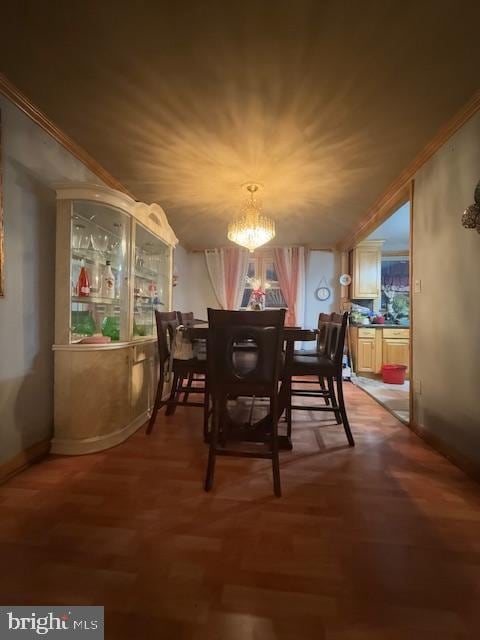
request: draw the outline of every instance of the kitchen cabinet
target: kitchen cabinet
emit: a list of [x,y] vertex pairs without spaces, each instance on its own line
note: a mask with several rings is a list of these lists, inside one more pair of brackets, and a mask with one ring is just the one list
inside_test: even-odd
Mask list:
[[352,254],[352,280],[351,299],[373,299],[381,297],[381,252],[383,241],[365,241],[353,249]]
[[382,364],[403,364],[409,367],[410,335],[410,330],[406,328],[361,327],[350,326],[350,340],[354,371],[358,374],[380,374]]
[[360,373],[379,373],[381,369],[382,359],[382,351],[381,332],[373,328],[352,327],[351,332],[354,367],[355,372]]
[[383,329],[382,344],[382,364],[399,364],[409,366],[410,343],[409,334],[409,329]]
[[148,420],[154,402],[158,375],[158,360],[154,310],[169,311],[172,304],[172,257],[177,240],[161,207],[137,202],[121,192],[96,185],[70,184],[57,188],[55,334],[54,434],[51,452],[62,454],[83,454],[102,450],[120,443]]

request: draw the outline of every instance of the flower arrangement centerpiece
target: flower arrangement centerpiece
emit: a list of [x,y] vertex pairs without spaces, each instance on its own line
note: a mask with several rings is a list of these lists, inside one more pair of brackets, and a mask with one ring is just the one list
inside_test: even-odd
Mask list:
[[265,291],[261,289],[260,283],[255,280],[251,282],[252,290],[248,306],[250,310],[258,311],[262,311],[265,306]]

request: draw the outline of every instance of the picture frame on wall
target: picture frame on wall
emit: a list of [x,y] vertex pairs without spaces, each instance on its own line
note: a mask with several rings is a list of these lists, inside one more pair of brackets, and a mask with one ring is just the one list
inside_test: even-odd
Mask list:
[[0,298],[5,296],[5,275],[4,271],[5,267],[4,246],[4,233],[3,190],[2,158],[2,115],[0,109]]

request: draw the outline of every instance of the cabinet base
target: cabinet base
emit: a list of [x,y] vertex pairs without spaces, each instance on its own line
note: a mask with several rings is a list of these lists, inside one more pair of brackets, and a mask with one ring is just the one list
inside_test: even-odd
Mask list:
[[144,412],[129,424],[121,429],[111,433],[100,436],[80,440],[74,439],[70,439],[52,438],[51,445],[50,453],[62,455],[81,455],[99,452],[115,446],[125,441],[142,426],[146,423],[150,416],[150,412]]

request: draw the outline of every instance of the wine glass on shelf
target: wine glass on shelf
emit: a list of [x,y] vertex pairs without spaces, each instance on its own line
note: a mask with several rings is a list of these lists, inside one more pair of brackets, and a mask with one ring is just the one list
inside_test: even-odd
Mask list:
[[121,247],[122,224],[117,222],[113,223],[114,231],[114,235],[110,236],[107,249],[108,252],[112,258],[119,258],[119,251]]
[[88,248],[90,239],[90,235],[88,227],[79,220],[73,220],[72,231],[72,248],[76,250],[83,250]]
[[135,264],[137,271],[141,272],[143,270],[145,261],[143,256],[140,250],[137,249],[136,256]]
[[106,232],[101,229],[97,229],[91,236],[92,245],[94,250],[102,254],[105,253],[109,245],[109,236]]

